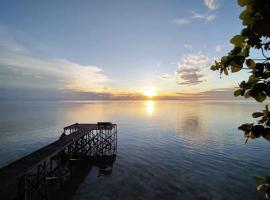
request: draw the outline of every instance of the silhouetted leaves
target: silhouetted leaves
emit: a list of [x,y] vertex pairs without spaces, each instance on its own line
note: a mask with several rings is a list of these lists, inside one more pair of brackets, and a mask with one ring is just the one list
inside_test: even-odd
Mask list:
[[246,64],[250,69],[254,69],[256,67],[256,63],[253,61],[255,60],[249,59],[246,60]]
[[236,90],[234,93],[235,98],[236,97],[240,95],[243,96],[244,92],[244,90],[240,89]]
[[251,0],[238,0],[238,4],[243,7],[243,6],[247,5],[250,1]]
[[[270,97],[270,57],[269,53],[270,47],[270,0],[238,0],[238,4],[244,8],[239,17],[242,21],[244,27],[239,34],[232,37],[230,43],[234,46],[232,50],[218,61],[217,61],[211,66],[211,70],[215,71],[219,71],[220,75],[225,74],[227,76],[230,68],[231,73],[235,73],[244,69],[248,71],[250,75],[247,81],[243,81],[239,84],[239,88],[234,93],[234,97],[243,96],[246,98],[252,98],[259,102],[265,101],[267,97]],[[249,138],[254,139],[261,136],[270,142],[270,113],[268,110],[268,105],[262,112],[255,112],[251,115],[255,118],[258,119],[257,124],[251,123],[242,124],[239,129],[243,131],[247,142]],[[270,198],[270,174],[262,178],[264,182],[258,185],[257,190],[262,191],[266,193],[266,197]],[[250,58],[250,50],[256,50],[261,52],[261,57]]]
[[252,112],[252,117],[255,118],[256,118],[260,117],[264,114],[260,112],[254,112],[253,114]]
[[231,43],[235,45],[235,47],[242,47],[244,45],[245,37],[242,35],[235,35],[230,41]]

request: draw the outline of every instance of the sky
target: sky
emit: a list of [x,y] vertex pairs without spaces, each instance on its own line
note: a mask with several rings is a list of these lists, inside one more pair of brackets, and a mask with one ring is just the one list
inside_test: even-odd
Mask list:
[[240,73],[220,78],[219,74],[210,70],[211,63],[216,59],[225,54],[232,48],[229,41],[232,36],[239,33],[242,27],[241,22],[238,17],[242,9],[235,0],[112,0],[55,0],[51,1],[21,0],[0,0],[0,100],[35,98],[40,100],[55,99],[141,99],[150,93],[161,99],[221,99],[234,98],[232,93],[237,84],[248,74]]

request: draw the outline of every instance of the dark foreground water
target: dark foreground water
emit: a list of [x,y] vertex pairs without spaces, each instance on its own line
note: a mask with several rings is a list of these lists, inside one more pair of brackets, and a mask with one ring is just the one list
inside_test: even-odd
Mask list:
[[111,121],[118,124],[118,151],[112,174],[108,176],[97,177],[97,168],[86,169],[84,177],[77,182],[78,189],[70,192],[70,198],[75,200],[90,199],[104,200],[115,199],[143,199],[147,200],[156,199],[212,199],[216,200],[223,199],[253,199],[262,199],[263,195],[256,192],[253,175],[264,175],[270,171],[270,143],[262,139],[250,141],[245,146],[243,135],[236,129],[240,124],[251,121],[250,114],[255,110],[259,110],[264,106],[245,103],[226,102],[220,103],[206,102],[202,103],[192,102],[159,102],[148,101],[144,102],[84,102],[8,103],[0,102],[0,167],[57,139],[61,133],[64,126],[77,122],[82,123],[94,123],[98,121]]

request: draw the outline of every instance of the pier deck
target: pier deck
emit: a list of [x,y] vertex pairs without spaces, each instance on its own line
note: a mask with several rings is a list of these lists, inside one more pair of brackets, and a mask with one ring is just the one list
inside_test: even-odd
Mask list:
[[[25,191],[27,188],[25,179],[28,174],[35,175],[44,182],[52,173],[55,178],[57,172],[59,177],[62,175],[64,166],[68,162],[74,157],[80,157],[96,158],[99,156],[110,156],[116,154],[116,140],[117,124],[101,123],[99,124],[75,124],[65,127],[62,135],[60,139],[16,161],[0,169],[0,199],[13,199],[20,195],[20,199],[29,199]],[[43,194],[41,199],[47,199],[45,194]],[[65,133],[69,131],[69,135]]]

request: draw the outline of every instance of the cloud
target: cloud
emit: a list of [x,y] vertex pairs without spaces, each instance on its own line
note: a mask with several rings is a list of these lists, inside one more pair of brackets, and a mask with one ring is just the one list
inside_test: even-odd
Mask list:
[[200,74],[200,70],[198,69],[192,68],[194,69],[179,69],[177,72],[178,78],[177,83],[180,85],[190,85],[197,84],[203,82],[203,80],[199,80],[205,76],[202,74]]
[[179,18],[174,20],[174,23],[179,26],[181,26],[189,24],[196,20],[202,20],[206,22],[208,22],[212,21],[216,18],[216,14],[214,13],[210,13],[210,14],[208,13],[204,14],[198,13],[194,11],[188,11],[190,14],[190,16],[183,18]]
[[180,19],[175,19],[174,22],[175,24],[180,26],[183,25],[191,23],[191,20],[186,18],[178,18]]
[[[0,26],[0,36],[2,36],[0,40],[0,74],[5,78],[1,78],[0,82],[2,86],[4,85],[9,87],[41,88],[68,89],[74,91],[92,91],[96,92],[101,91],[104,86],[109,80],[109,79],[104,73],[102,69],[96,66],[90,65],[84,65],[62,58],[42,58],[34,56],[22,46],[16,43],[16,40],[6,33],[8,30]],[[14,77],[19,77],[15,81]]]
[[192,16],[190,17],[193,19],[201,19],[207,22],[210,21],[214,20],[216,17],[216,15],[212,13],[213,14],[201,14],[194,11],[188,11],[190,12]]
[[204,0],[204,3],[210,11],[213,11],[217,9],[219,5],[218,6],[218,1],[216,0]]
[[216,18],[216,14],[209,14],[211,15],[207,15],[205,19],[207,20],[205,21],[212,21]]
[[182,85],[194,85],[207,81],[206,71],[208,70],[210,62],[210,60],[207,56],[200,52],[196,54],[187,54],[183,56],[181,60],[177,63],[176,62],[177,68],[177,69],[174,74],[164,74],[158,77],[161,79],[167,81],[175,81],[177,84]]
[[[5,57],[0,58],[0,66],[6,66],[12,71],[16,71],[27,79],[27,75],[34,77],[42,78],[49,82],[48,86],[52,84],[52,82],[59,83],[54,86],[77,91],[95,91],[99,88],[98,84],[102,84],[108,81],[108,77],[104,74],[102,69],[96,66],[87,65],[83,65],[70,61],[66,59],[45,59],[32,57],[31,55],[17,54],[11,53],[13,54],[6,54]],[[33,83],[26,80],[24,82],[28,82],[34,86],[39,85],[33,81]],[[22,83],[18,82],[18,86]],[[61,83],[61,85],[58,84]]]
[[222,50],[222,46],[220,45],[216,45],[215,50],[216,52],[220,52]]
[[167,81],[175,81],[175,76],[170,74],[164,74],[158,77],[161,79]]
[[185,43],[184,48],[191,50],[192,49],[192,45],[188,44],[186,44]]
[[197,53],[199,54],[190,54],[184,55],[180,62],[179,61],[177,65],[178,65],[176,73],[176,80],[179,85],[191,85],[198,84],[202,82],[206,81],[206,76],[204,72],[209,62],[209,58],[205,55],[201,53]]

